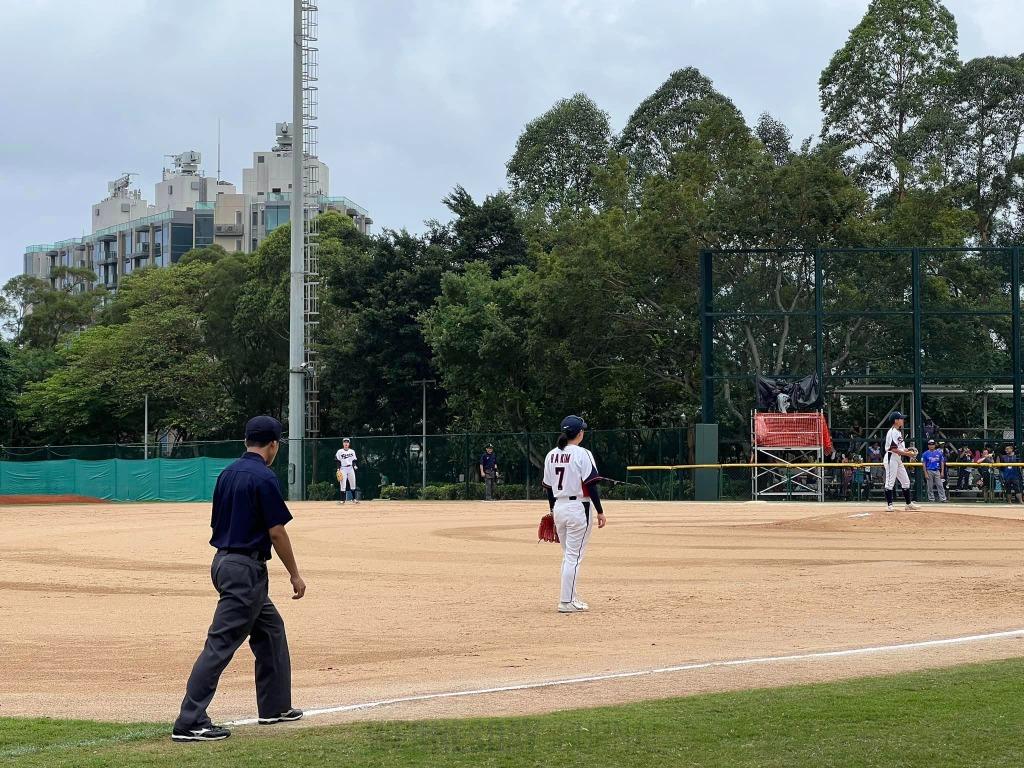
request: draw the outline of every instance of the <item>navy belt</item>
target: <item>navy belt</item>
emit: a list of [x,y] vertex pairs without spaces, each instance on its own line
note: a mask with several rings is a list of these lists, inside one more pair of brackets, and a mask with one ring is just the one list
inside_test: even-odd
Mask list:
[[267,555],[257,550],[227,547],[225,548],[219,548],[217,551],[222,554],[233,554],[242,555],[261,562],[265,562],[269,559]]

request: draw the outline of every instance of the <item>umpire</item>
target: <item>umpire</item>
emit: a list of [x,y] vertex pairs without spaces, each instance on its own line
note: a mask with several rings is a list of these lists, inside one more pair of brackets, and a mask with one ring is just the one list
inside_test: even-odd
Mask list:
[[304,714],[291,706],[291,678],[290,659],[283,620],[269,597],[267,564],[273,548],[289,573],[295,600],[303,597],[306,587],[299,572],[285,526],[292,518],[283,499],[276,476],[270,469],[279,451],[282,423],[269,416],[256,416],[245,425],[246,453],[218,476],[213,498],[211,545],[216,548],[210,575],[220,596],[204,648],[195,663],[186,686],[186,694],[172,732],[173,741],[214,741],[230,737],[230,730],[213,724],[207,713],[221,675],[234,654],[247,637],[255,658],[255,681],[260,725],[297,720]]

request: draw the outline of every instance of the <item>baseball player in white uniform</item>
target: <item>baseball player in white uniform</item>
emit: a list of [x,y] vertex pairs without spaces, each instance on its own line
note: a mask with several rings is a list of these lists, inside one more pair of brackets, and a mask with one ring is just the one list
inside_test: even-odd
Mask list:
[[586,611],[590,608],[577,594],[579,568],[593,528],[592,504],[596,512],[597,528],[604,528],[606,521],[599,493],[599,475],[592,452],[580,446],[587,425],[583,419],[573,415],[563,419],[557,446],[547,454],[544,464],[543,482],[554,517],[555,528],[563,550],[560,593],[558,611],[564,613]]
[[888,512],[894,512],[894,488],[898,479],[906,504],[905,511],[914,511],[920,509],[911,499],[910,481],[909,476],[903,462],[904,457],[913,458],[917,455],[915,450],[906,448],[902,432],[904,421],[904,415],[897,411],[890,415],[891,426],[886,435],[883,448],[883,463],[885,471],[885,481],[884,486]]
[[342,499],[339,503],[343,504],[350,499],[358,504],[358,498],[353,497],[356,489],[356,475],[357,459],[355,451],[350,448],[351,442],[349,438],[344,438],[343,447],[336,452],[336,460],[338,464],[338,478]]

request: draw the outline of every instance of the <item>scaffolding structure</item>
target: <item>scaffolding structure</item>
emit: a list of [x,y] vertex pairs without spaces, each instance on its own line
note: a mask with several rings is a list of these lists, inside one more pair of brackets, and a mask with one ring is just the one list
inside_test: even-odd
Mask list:
[[751,491],[753,500],[804,498],[823,502],[825,485],[824,466],[825,455],[831,444],[823,413],[769,413],[753,411],[751,415],[751,442],[752,450]]

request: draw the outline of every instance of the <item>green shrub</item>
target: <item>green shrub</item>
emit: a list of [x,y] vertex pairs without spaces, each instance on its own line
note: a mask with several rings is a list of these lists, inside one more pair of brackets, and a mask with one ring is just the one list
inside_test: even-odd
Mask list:
[[425,500],[451,500],[459,498],[460,489],[462,489],[464,494],[464,487],[458,484],[438,484],[434,485],[429,485],[422,489],[421,498]]
[[403,500],[416,497],[410,491],[410,487],[391,484],[381,486],[379,498],[387,500]]
[[306,499],[313,501],[326,501],[338,499],[338,491],[337,486],[333,483],[324,481],[311,484],[307,486],[306,493]]
[[[527,497],[525,485],[518,483],[498,484],[495,489],[495,498],[502,500],[525,500]],[[546,493],[540,485],[531,485],[529,491],[529,496],[530,500],[546,499]]]

